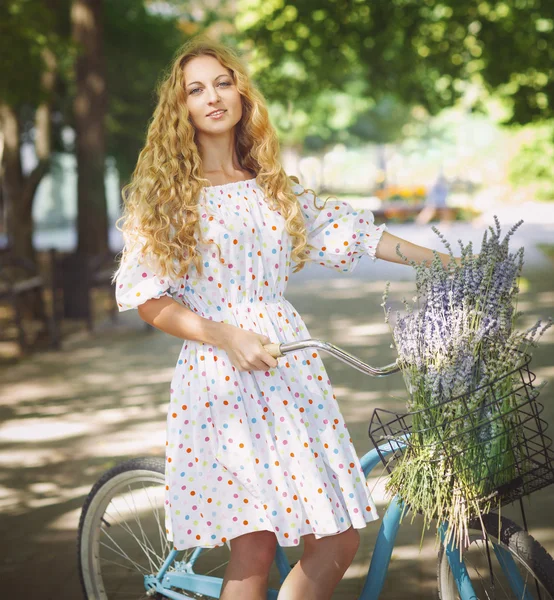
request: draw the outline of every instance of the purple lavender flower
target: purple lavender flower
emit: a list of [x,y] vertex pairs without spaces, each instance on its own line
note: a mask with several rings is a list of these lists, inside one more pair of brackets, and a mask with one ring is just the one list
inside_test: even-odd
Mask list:
[[[484,232],[480,253],[474,256],[472,243],[464,245],[460,240],[461,264],[455,264],[451,247],[442,234],[435,230],[451,256],[450,264],[445,267],[436,254],[429,267],[411,263],[416,272],[416,298],[412,307],[405,303],[406,314],[397,316],[393,329],[393,337],[409,394],[408,409],[413,413],[413,439],[406,458],[393,471],[389,490],[403,494],[407,503],[424,514],[426,519],[436,518],[437,505],[418,503],[423,495],[405,496],[406,482],[413,481],[414,470],[422,476],[421,484],[434,486],[444,494],[441,508],[445,520],[450,520],[457,510],[456,503],[463,501],[468,506],[477,498],[490,491],[487,487],[507,480],[514,469],[514,455],[506,450],[513,446],[506,423],[512,418],[517,397],[512,390],[512,378],[505,376],[521,361],[521,351],[533,346],[552,322],[539,323],[524,333],[514,331],[515,303],[519,291],[517,281],[523,266],[523,247],[511,253],[508,244],[521,222],[513,226],[502,240],[500,223],[495,216],[495,225]],[[494,381],[503,397],[503,404],[494,404],[489,391]],[[388,318],[391,309],[386,309],[388,286],[383,304]],[[427,468],[432,455],[434,468]]]

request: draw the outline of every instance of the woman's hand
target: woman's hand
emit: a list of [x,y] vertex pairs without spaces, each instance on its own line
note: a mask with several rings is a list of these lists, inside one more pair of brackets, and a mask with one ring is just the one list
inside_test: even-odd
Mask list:
[[224,350],[228,355],[234,367],[240,371],[265,370],[276,367],[278,362],[262,347],[272,342],[268,337],[254,332],[244,330],[232,325],[220,323],[221,329],[220,328],[219,340],[216,345]]
[[143,320],[157,328],[170,334],[185,340],[197,341],[221,348],[227,352],[233,366],[240,371],[259,370],[266,370],[277,366],[277,361],[262,347],[272,342],[269,338],[263,335],[248,331],[232,325],[211,320],[200,316],[170,297],[165,297],[149,299],[143,304],[139,306],[139,314]]

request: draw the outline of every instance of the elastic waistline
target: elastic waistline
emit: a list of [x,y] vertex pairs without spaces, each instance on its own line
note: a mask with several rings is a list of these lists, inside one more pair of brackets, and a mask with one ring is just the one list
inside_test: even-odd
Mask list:
[[186,305],[192,310],[198,314],[213,315],[222,315],[232,313],[237,310],[247,310],[254,307],[265,306],[289,305],[288,301],[283,297],[270,300],[254,300],[232,301],[230,306],[226,303],[222,305],[200,306]]

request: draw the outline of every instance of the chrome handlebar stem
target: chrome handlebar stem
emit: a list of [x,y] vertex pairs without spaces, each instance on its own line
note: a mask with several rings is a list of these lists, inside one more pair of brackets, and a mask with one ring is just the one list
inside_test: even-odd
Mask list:
[[302,341],[279,344],[279,350],[282,355],[300,350],[309,349],[315,349],[326,352],[352,367],[368,375],[376,377],[384,377],[400,371],[400,368],[396,362],[392,363],[381,368],[375,368],[365,363],[355,356],[330,343],[315,339],[302,340]]

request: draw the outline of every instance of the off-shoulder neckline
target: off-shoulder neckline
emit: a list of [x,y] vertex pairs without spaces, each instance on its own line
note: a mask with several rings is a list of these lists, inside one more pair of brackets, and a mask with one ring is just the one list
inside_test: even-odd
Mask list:
[[238,181],[223,184],[208,186],[204,186],[203,190],[204,189],[207,190],[212,189],[223,188],[233,186],[244,183],[248,183],[255,182],[257,178],[252,178],[248,179]]

